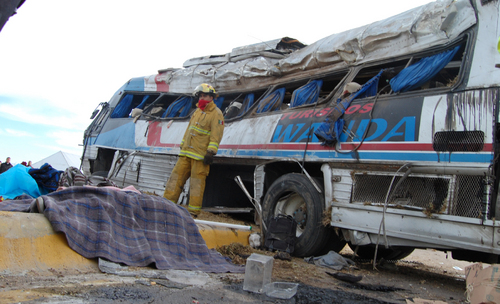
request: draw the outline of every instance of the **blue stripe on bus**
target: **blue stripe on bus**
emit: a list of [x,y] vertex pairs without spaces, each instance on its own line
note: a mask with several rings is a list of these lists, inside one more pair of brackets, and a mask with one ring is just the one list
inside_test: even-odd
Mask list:
[[145,87],[144,83],[144,79],[143,77],[140,77],[136,78],[132,78],[126,85],[125,90],[130,91],[144,91]]
[[[432,152],[428,153],[420,152],[362,152],[358,151],[359,159],[366,160],[381,160],[386,161],[391,160],[408,161],[461,162],[472,163],[476,162],[489,163],[493,160],[493,155],[490,153],[481,154],[461,153],[456,152],[452,153],[439,153]],[[301,157],[305,151],[296,150],[287,150],[239,150],[235,153],[231,150],[219,150],[219,155],[266,157],[297,157],[300,153]],[[321,159],[350,159],[355,160],[356,158],[353,153],[345,154],[337,153],[334,151],[309,151],[307,154],[308,159],[318,158]]]

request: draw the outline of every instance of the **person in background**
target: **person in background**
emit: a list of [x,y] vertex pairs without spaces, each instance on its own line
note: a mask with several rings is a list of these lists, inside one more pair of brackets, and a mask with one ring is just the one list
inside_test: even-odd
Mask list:
[[32,165],[32,161],[30,161],[32,160],[28,161],[27,167],[33,168]]
[[0,174],[8,170],[13,167],[11,163],[10,162],[11,158],[9,157],[7,157],[5,162],[0,165]]
[[27,167],[27,163],[24,161],[20,163],[22,164],[22,165],[26,167]]
[[206,178],[209,173],[210,166],[213,161],[213,156],[217,153],[219,145],[223,135],[224,127],[224,119],[221,111],[213,101],[218,96],[215,90],[211,85],[203,83],[195,88],[193,95],[198,98],[197,108],[191,118],[180,145],[180,149],[179,158],[167,182],[163,196],[167,199],[176,203],[188,178],[190,178],[190,193],[188,209],[189,213],[194,217],[198,215],[201,211]]

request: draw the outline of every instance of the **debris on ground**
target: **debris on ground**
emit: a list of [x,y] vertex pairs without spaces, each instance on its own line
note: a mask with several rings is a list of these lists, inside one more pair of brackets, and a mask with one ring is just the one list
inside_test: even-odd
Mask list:
[[274,255],[275,260],[276,259],[279,259],[284,260],[291,261],[291,256],[290,254],[286,252],[280,252],[282,251],[278,252]]
[[247,257],[251,255],[255,251],[252,247],[243,245],[239,243],[232,243],[228,245],[218,246],[216,249],[219,253],[231,259],[231,260],[234,264],[238,264],[240,265],[245,264],[246,260]]
[[351,260],[342,256],[334,251],[329,251],[326,255],[315,257],[307,257],[303,259],[309,263],[334,269],[335,270],[339,270],[350,267],[356,264]]
[[351,283],[356,283],[362,280],[362,276],[360,275],[353,275],[345,273],[337,272],[336,273],[326,272],[329,275],[339,280]]
[[467,300],[473,303],[500,303],[500,274],[498,270],[500,268],[500,264],[492,264],[491,266],[484,268],[482,263],[475,263],[465,268]]
[[391,286],[387,286],[380,284],[371,284],[357,283],[353,283],[347,284],[343,283],[339,285],[350,288],[357,289],[372,291],[386,292],[399,291],[403,291],[406,289],[397,287]]

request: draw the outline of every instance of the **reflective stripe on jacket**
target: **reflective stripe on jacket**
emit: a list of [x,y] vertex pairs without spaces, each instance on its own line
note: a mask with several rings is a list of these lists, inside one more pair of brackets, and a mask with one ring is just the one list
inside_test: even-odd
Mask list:
[[209,150],[216,154],[223,135],[224,125],[224,119],[221,110],[213,102],[209,102],[203,111],[198,107],[192,116],[181,143],[181,147],[180,156],[184,156],[198,160],[202,160]]

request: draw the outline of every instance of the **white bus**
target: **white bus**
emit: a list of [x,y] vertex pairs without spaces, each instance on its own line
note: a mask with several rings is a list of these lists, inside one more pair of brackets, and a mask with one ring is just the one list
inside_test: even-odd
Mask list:
[[[119,185],[133,185],[142,190],[161,195],[179,152],[179,145],[196,102],[190,94],[199,83],[211,83],[221,96],[215,101],[225,115],[225,132],[207,180],[202,209],[217,212],[251,212],[261,204],[264,222],[278,214],[292,215],[297,223],[297,240],[294,255],[309,256],[340,249],[347,243],[362,257],[371,258],[378,243],[378,256],[389,260],[405,258],[415,248],[433,248],[452,252],[454,258],[474,261],[497,262],[500,251],[500,224],[495,221],[500,211],[498,199],[499,173],[499,126],[498,115],[500,74],[497,42],[500,35],[499,4],[497,0],[444,0],[428,4],[375,23],[327,37],[307,46],[289,37],[233,49],[230,53],[190,59],[179,69],[160,70],[155,75],[130,79],[108,102],[100,104],[84,137],[83,171],[87,174],[105,175]],[[238,177],[252,196],[250,200],[236,181]]]

